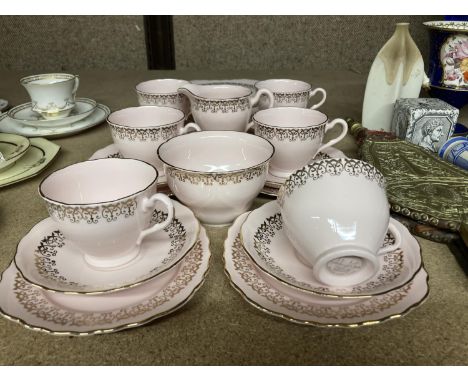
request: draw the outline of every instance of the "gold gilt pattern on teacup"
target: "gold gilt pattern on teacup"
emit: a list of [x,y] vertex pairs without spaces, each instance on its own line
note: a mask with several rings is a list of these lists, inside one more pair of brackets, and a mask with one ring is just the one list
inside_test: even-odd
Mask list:
[[113,137],[124,140],[137,141],[165,141],[178,135],[178,123],[173,124],[161,127],[153,128],[133,128],[116,125],[109,123],[111,127],[111,133]]
[[153,104],[164,105],[168,104],[173,105],[177,104],[182,101],[185,101],[185,96],[181,94],[153,94],[141,92],[137,92],[138,97],[139,101],[145,104]]
[[357,303],[352,305],[323,305],[309,304],[282,294],[267,283],[259,276],[242,246],[240,235],[238,235],[232,248],[232,259],[235,269],[247,285],[260,296],[283,309],[317,318],[339,320],[346,320],[363,318],[380,313],[390,308],[402,300],[409,294],[413,284],[412,280],[403,287],[394,291],[372,298],[361,300]]
[[282,128],[272,127],[267,125],[263,125],[255,121],[255,135],[262,137],[269,140],[276,139],[280,141],[284,141],[287,140],[292,142],[298,140],[303,141],[315,139],[319,136],[322,140],[325,134],[325,124],[309,128],[300,128],[296,129],[292,128]]
[[[171,240],[168,256],[161,261],[161,264],[166,264],[172,261],[178,254],[183,249],[187,236],[187,234],[184,226],[175,216],[170,224],[165,228],[163,229],[168,235]],[[156,224],[164,222],[167,219],[168,215],[166,212],[155,210],[152,215],[151,224]],[[156,267],[150,270],[149,275],[159,271],[161,269],[162,265],[160,267]]]
[[265,163],[258,166],[237,172],[227,173],[200,173],[181,170],[172,167],[166,166],[166,175],[175,179],[181,182],[188,182],[195,185],[199,184],[208,185],[220,184],[218,185],[236,184],[256,178],[266,174],[268,169],[268,164]]
[[[74,282],[68,281],[67,278],[60,274],[60,270],[56,266],[55,258],[58,252],[58,248],[62,248],[65,244],[65,239],[62,233],[58,229],[49,235],[44,237],[35,251],[35,266],[37,271],[43,278],[52,280],[63,286],[84,286]],[[176,217],[172,221],[164,230],[168,235],[171,240],[168,256],[161,261],[161,264],[166,264],[172,261],[182,249],[185,243],[187,234],[184,226]],[[154,210],[151,220],[151,224],[155,224],[160,223],[166,220],[168,216],[166,212]],[[161,269],[162,265],[149,270],[148,275],[151,275]]]
[[[273,271],[273,275],[288,281],[296,286],[310,290],[312,288],[317,292],[327,294],[337,293],[356,294],[371,293],[375,288],[387,285],[399,277],[404,266],[403,253],[401,249],[382,255],[383,261],[382,270],[377,278],[362,285],[354,286],[350,291],[345,289],[335,288],[331,289],[327,287],[313,286],[307,283],[298,281],[295,277],[285,272],[275,261],[269,254],[271,253],[270,248],[273,237],[283,228],[283,222],[281,213],[277,213],[264,221],[258,228],[254,235],[254,248],[259,256],[268,266],[269,271]],[[388,232],[384,240],[383,247],[395,244],[395,238]]]
[[135,318],[153,311],[166,303],[183,291],[192,280],[196,274],[201,265],[203,257],[203,250],[201,242],[199,240],[190,253],[186,255],[180,269],[175,277],[172,281],[153,297],[140,303],[109,312],[82,312],[66,310],[50,303],[41,290],[28,283],[17,273],[15,278],[14,287],[14,292],[17,300],[26,311],[42,320],[69,327],[80,327],[115,324],[128,319]]
[[67,220],[73,223],[85,222],[89,224],[97,224],[101,219],[105,219],[107,222],[116,221],[118,217],[122,217],[126,218],[134,215],[134,213],[137,207],[137,202],[135,198],[133,198],[121,202],[105,204],[106,205],[92,207],[70,206],[60,205],[46,201],[46,206],[50,215],[58,219],[63,221]]
[[308,101],[309,97],[309,91],[305,91],[303,92],[274,92],[274,100],[279,103],[295,103],[304,102]]
[[75,78],[75,76],[71,75],[56,73],[49,76],[44,75],[40,75],[30,76],[21,80],[22,85],[23,84],[29,84],[29,83],[44,79],[50,79],[57,80],[55,79],[67,80],[71,80]]
[[306,184],[309,179],[315,180],[321,178],[326,174],[334,176],[340,175],[343,173],[353,176],[363,176],[367,179],[378,184],[381,188],[385,189],[385,179],[381,173],[376,168],[369,164],[361,161],[349,158],[337,158],[314,162],[295,172],[288,178],[280,189],[278,195],[278,202],[280,206],[282,206],[286,195],[291,195],[294,190]]
[[249,97],[243,97],[243,98],[224,100],[212,100],[196,98],[193,99],[192,104],[195,110],[199,110],[203,112],[210,112],[214,113],[218,112],[227,113],[231,112],[244,111],[250,109],[250,102]]

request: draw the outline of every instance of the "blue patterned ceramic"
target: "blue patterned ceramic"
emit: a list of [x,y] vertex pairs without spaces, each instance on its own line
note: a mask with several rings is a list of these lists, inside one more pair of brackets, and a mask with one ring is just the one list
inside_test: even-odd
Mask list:
[[432,97],[439,98],[458,108],[461,108],[468,103],[468,21],[430,21],[423,24],[428,28],[430,39],[429,73],[430,87],[430,92]]
[[468,170],[468,138],[464,137],[455,137],[450,139],[440,148],[439,152],[439,156],[443,159],[467,170]]

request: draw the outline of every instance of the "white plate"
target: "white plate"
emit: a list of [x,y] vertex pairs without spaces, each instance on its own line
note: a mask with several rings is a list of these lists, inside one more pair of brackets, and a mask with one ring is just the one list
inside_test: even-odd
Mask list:
[[[164,229],[146,237],[141,244],[139,256],[130,263],[112,271],[92,268],[84,259],[83,254],[75,244],[66,239],[60,231],[58,225],[51,218],[47,218],[36,224],[26,236],[19,242],[14,260],[16,266],[25,280],[34,285],[48,290],[71,293],[88,294],[95,294],[134,287],[161,274],[177,264],[195,244],[200,230],[200,226],[192,211],[178,202],[173,201],[175,212],[174,219],[170,225]],[[157,223],[162,222],[167,218],[167,214],[162,211],[154,210],[152,222]]]
[[87,117],[77,122],[64,126],[46,128],[44,127],[39,128],[30,126],[26,126],[13,120],[6,114],[2,114],[0,117],[0,132],[12,133],[22,135],[28,137],[37,137],[58,138],[76,134],[99,124],[103,122],[110,113],[110,110],[106,105],[98,104],[97,108]]
[[4,317],[20,324],[29,329],[56,335],[75,336],[110,333],[139,326],[178,310],[188,302],[203,283],[208,269],[210,260],[209,241],[203,228],[201,228],[199,239],[193,248],[178,265],[167,272],[143,284],[131,289],[99,295],[70,295],[51,292],[37,288],[25,281],[12,263],[2,276],[0,283],[0,312]]
[[228,236],[224,244],[224,252],[225,270],[233,287],[242,295],[245,300],[258,309],[266,313],[297,323],[309,325],[332,327],[353,327],[376,324],[388,320],[401,317],[423,302],[429,293],[428,276],[423,267],[409,283],[391,292],[367,298],[351,299],[341,299],[318,296],[303,292],[285,285],[266,275],[255,265],[242,247],[239,231],[241,226],[249,213],[245,213],[238,218],[228,232]]
[[[402,239],[401,249],[379,256],[379,270],[371,279],[363,283],[349,287],[336,287],[325,285],[314,279],[311,268],[303,263],[298,257],[295,249],[286,235],[284,228],[280,209],[276,201],[272,201],[251,212],[241,227],[241,238],[244,249],[254,263],[270,276],[290,287],[296,288],[302,291],[334,297],[367,297],[382,294],[401,287],[413,279],[422,266],[419,244],[404,226],[393,219],[391,220],[400,234]],[[384,242],[383,247],[393,244],[394,239],[389,232]]]
[[39,114],[33,111],[31,102],[17,106],[8,111],[7,115],[16,122],[23,125],[41,128],[49,128],[65,126],[69,126],[74,123],[87,117],[96,109],[97,105],[96,101],[86,98],[77,98],[75,101],[75,105],[68,117],[57,119],[45,119]]
[[[91,160],[95,159],[112,158],[123,158],[115,144],[111,144],[97,151],[88,159]],[[166,188],[170,191],[167,185],[167,180],[165,174],[159,174],[157,181],[158,188],[158,192],[165,192]]]

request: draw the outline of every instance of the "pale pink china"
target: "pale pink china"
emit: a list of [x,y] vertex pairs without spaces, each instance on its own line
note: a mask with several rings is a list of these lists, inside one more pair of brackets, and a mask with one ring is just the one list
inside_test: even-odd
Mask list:
[[[384,294],[367,298],[348,299],[330,298],[303,292],[285,285],[276,280],[256,266],[242,248],[239,232],[247,213],[237,219],[229,230],[224,245],[224,256],[225,271],[235,289],[252,305],[265,313],[274,315],[291,322],[295,322],[307,325],[316,325],[330,327],[356,327],[362,325],[368,326],[384,321],[400,317],[423,302],[429,293],[429,287],[427,281],[427,274],[423,268],[419,270],[410,282],[397,289]],[[403,226],[405,238],[402,251],[410,253],[412,257],[420,257],[420,249],[417,242]]]
[[158,150],[159,158],[164,162],[167,181],[170,188],[180,201],[192,209],[197,217],[204,223],[216,225],[229,224],[238,216],[249,209],[254,199],[263,188],[268,171],[268,163],[274,152],[274,148],[267,140],[250,134],[231,131],[208,131],[194,133],[173,138],[160,146]]
[[[166,228],[145,237],[140,246],[139,256],[121,268],[113,268],[110,272],[101,268],[97,269],[86,262],[80,250],[61,232],[53,219],[47,218],[36,224],[18,244],[14,261],[22,276],[30,283],[41,288],[58,292],[96,295],[122,289],[132,288],[153,278],[168,270],[182,260],[195,244],[198,239],[200,226],[192,211],[177,201],[173,201],[174,209],[174,219]],[[151,224],[161,222],[166,219],[166,212],[157,206],[152,215]]]
[[[418,250],[403,252],[399,249],[384,256],[378,256],[379,268],[377,273],[366,282],[348,287],[340,286],[328,286],[316,280],[313,275],[312,268],[299,258],[295,249],[286,235],[279,207],[276,201],[271,201],[250,212],[240,230],[242,245],[251,259],[265,274],[290,288],[312,293],[337,297],[351,297],[358,298],[385,293],[400,287],[409,282],[420,269],[423,264]],[[392,219],[392,222],[402,236],[405,230],[402,225]],[[388,237],[383,246],[393,245],[392,239]]]
[[[401,242],[401,235],[390,221],[389,208],[385,190],[385,180],[382,174],[373,166],[363,161],[349,158],[327,159],[312,163],[293,173],[280,188],[278,199],[286,235],[304,262],[312,267],[314,278],[327,285],[346,286],[358,284],[370,279],[378,270],[377,256],[397,249]],[[395,240],[394,244],[381,249],[387,230],[391,231]]]
[[13,262],[0,278],[0,312],[6,317],[30,329],[56,335],[69,336],[73,335],[82,337],[88,335],[109,333],[126,329],[134,328],[171,313],[185,305],[194,295],[203,283],[210,263],[209,239],[202,227],[196,244],[180,263],[166,272],[134,288],[98,295],[89,295],[57,293],[37,288],[22,278]]
[[235,85],[205,85],[190,84],[180,87],[178,91],[188,97],[190,101],[191,111],[195,122],[204,130],[212,131],[229,130],[244,132],[251,115],[252,108],[257,105],[261,96],[266,96],[268,100],[268,107],[273,107],[273,95],[268,89],[260,89],[253,97],[252,90],[246,87]]
[[[317,94],[322,94],[322,99],[317,103],[311,106],[310,109],[317,109],[326,101],[326,90],[319,88],[312,90],[312,86],[308,83],[303,81],[288,79],[267,79],[269,80],[260,81],[255,84],[256,89],[260,89],[264,88],[270,90],[274,96],[274,103],[273,107],[294,107],[307,108],[309,99]],[[261,99],[259,105],[261,110],[269,107],[265,99]]]
[[[260,111],[254,114],[253,119],[248,128],[253,127],[256,135],[260,136],[270,141],[275,146],[275,153],[271,161],[270,168],[270,173],[275,176],[284,178],[289,176],[293,172],[298,169],[311,162],[318,153],[342,140],[347,135],[347,123],[343,120],[338,118],[328,123],[328,117],[319,111],[294,107],[279,107]],[[342,129],[339,136],[325,143],[323,141],[325,133],[338,125]]]
[[[77,163],[56,171],[44,179],[39,186],[39,192],[45,202],[50,216],[57,224],[61,232],[83,252],[84,259],[92,266],[99,268],[111,268],[121,266],[137,257],[141,242],[145,236],[164,228],[172,221],[174,210],[171,200],[165,195],[156,193],[157,170],[152,166],[142,161],[131,159],[106,158]],[[168,212],[168,218],[163,222],[149,227],[152,214],[157,201],[163,202]]]
[[190,105],[188,99],[183,95],[178,93],[178,88],[189,83],[189,81],[176,79],[155,79],[153,80],[145,81],[138,84],[135,89],[137,94],[139,104],[142,106],[147,106],[151,105],[156,106],[165,106],[175,108],[181,110],[187,118],[190,112]]
[[194,123],[189,123],[184,127],[185,116],[183,112],[175,108],[160,106],[140,106],[127,108],[113,112],[108,116],[107,121],[110,127],[113,140],[123,157],[143,160],[153,165],[163,174],[163,166],[156,154],[159,145],[168,139],[186,133],[192,129],[200,132],[200,128]]

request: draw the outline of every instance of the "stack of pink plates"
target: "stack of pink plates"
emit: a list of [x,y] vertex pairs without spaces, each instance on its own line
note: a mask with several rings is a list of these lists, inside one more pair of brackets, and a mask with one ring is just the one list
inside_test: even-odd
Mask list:
[[[177,310],[188,302],[204,281],[210,259],[209,242],[204,229],[199,223],[190,209],[173,200],[175,211],[173,222],[164,229],[145,238],[136,259],[116,269],[97,269],[87,263],[81,251],[65,237],[51,218],[44,219],[33,227],[27,235],[19,242],[14,260],[2,275],[0,282],[0,314],[29,328],[59,335],[85,335],[107,333],[139,326]],[[153,213],[153,222],[157,223],[166,219],[167,213],[156,209]]]
[[[240,216],[229,230],[224,252],[225,270],[234,288],[251,304],[262,311],[296,323],[332,327],[351,327],[374,324],[402,316],[423,302],[429,293],[428,276],[423,266],[419,245],[415,239],[403,225],[391,218],[402,239],[400,248],[379,256],[379,269],[375,276],[361,284],[345,287],[337,287],[326,285],[314,279],[311,269],[301,261],[285,233],[280,208],[276,201],[272,201],[255,210]],[[382,246],[389,246],[395,241],[389,231]]]

